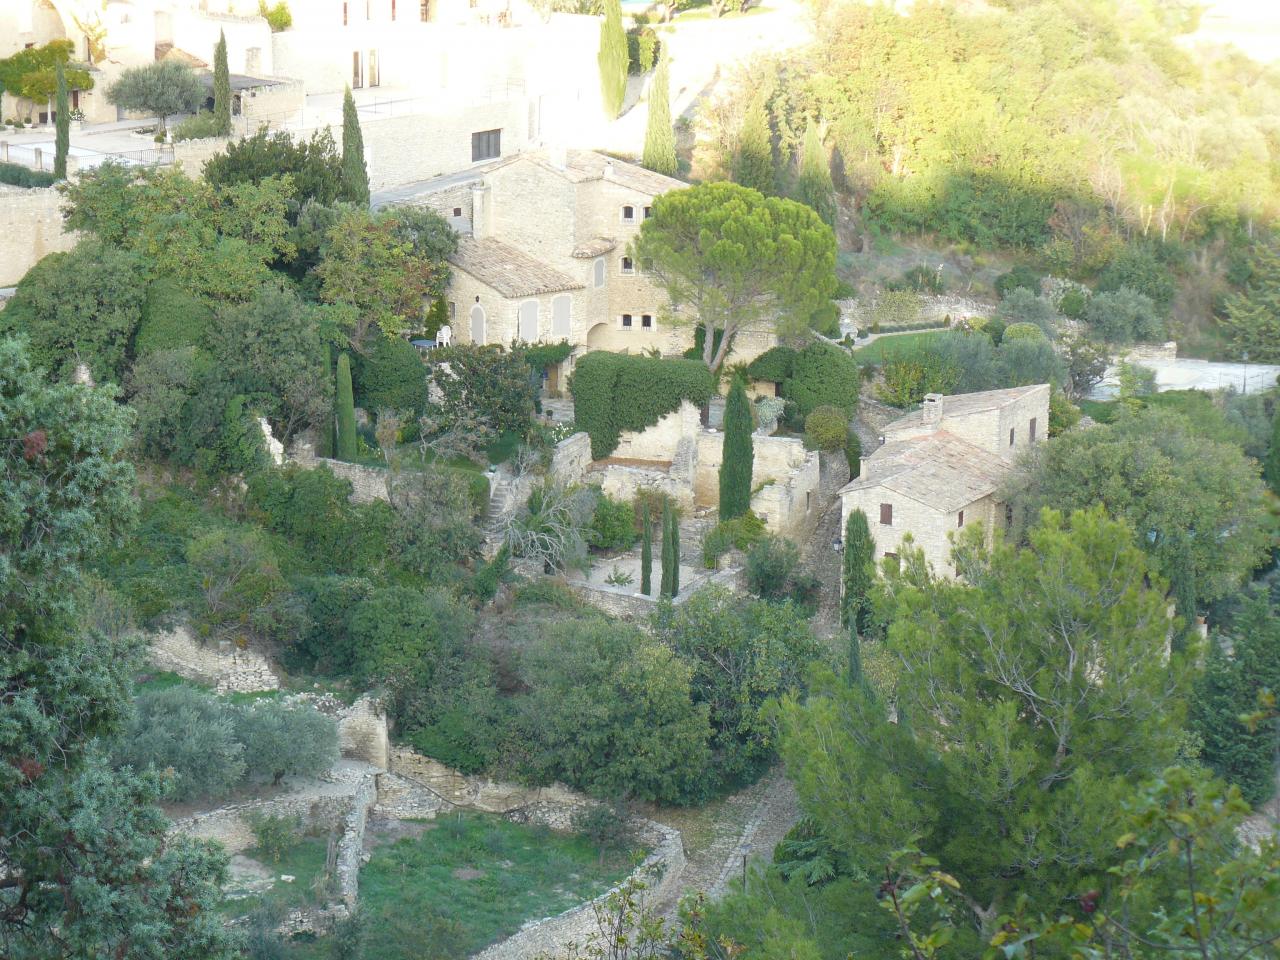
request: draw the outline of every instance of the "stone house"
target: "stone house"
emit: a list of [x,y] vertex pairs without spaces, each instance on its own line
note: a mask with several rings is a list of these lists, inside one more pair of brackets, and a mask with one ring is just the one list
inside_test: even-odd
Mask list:
[[1006,506],[998,499],[999,489],[1013,468],[1017,457],[1028,447],[1047,437],[1050,386],[1036,385],[950,396],[927,394],[921,408],[886,426],[881,447],[862,459],[860,476],[841,488],[842,526],[852,511],[859,508],[866,514],[878,559],[897,557],[905,534],[909,534],[937,575],[954,576],[956,572],[950,556],[954,532],[979,523],[989,541],[995,528],[1007,526]]
[[[690,344],[691,329],[659,322],[671,309],[665,293],[629,255],[628,248],[659,194],[686,186],[680,181],[589,150],[533,151],[491,164],[463,181],[451,176],[429,185],[406,202],[430,207],[448,218],[463,237],[452,260],[452,279],[446,296],[455,343],[558,342],[565,339],[577,347],[576,356],[591,350],[679,353]],[[550,371],[550,389],[560,388],[576,357],[570,357],[559,370]]]

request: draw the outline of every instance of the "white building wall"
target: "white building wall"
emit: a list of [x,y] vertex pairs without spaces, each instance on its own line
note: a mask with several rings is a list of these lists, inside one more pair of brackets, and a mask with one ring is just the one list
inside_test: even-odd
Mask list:
[[170,19],[172,44],[177,48],[213,66],[215,48],[221,34],[225,32],[228,54],[228,67],[231,73],[261,77],[274,77],[273,56],[273,36],[266,20],[259,16],[237,16],[225,14],[210,14],[189,10],[172,12]]

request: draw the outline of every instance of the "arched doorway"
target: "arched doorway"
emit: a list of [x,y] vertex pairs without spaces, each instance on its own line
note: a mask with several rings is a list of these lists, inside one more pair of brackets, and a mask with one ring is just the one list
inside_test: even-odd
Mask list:
[[486,329],[486,316],[484,310],[478,303],[471,308],[471,337],[472,343],[481,345],[485,343]]

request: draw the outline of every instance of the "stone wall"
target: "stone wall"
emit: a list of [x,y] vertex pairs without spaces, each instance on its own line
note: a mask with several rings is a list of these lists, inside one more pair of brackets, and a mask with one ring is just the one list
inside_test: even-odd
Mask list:
[[[923,294],[919,298],[919,321],[932,321],[941,327],[948,316],[953,321],[975,317],[989,317],[997,310],[994,304],[954,294],[937,295]],[[869,328],[873,320],[878,298],[870,297],[838,301],[842,326],[853,326],[859,329]]]
[[390,748],[386,715],[381,703],[370,695],[366,695],[336,714],[342,756],[362,761],[380,769],[386,769],[388,765]]
[[[447,101],[438,102],[432,112],[393,117],[360,116],[371,189],[376,190],[427,179],[470,168],[472,164],[472,133],[493,129],[501,129],[501,149],[503,157],[518,152],[527,146],[528,120],[526,102],[522,97],[468,106],[452,105]],[[335,127],[334,136],[340,136],[340,130]]]
[[567,485],[577,484],[582,482],[591,463],[590,438],[586,432],[578,432],[559,442],[553,452],[550,468],[550,475],[556,480]]
[[77,240],[76,234],[64,232],[60,208],[60,195],[55,188],[31,189],[0,185],[0,286],[16,284],[33,265],[49,253],[71,250]]
[[156,632],[149,639],[149,660],[155,667],[176,673],[189,679],[214,686],[218,693],[274,690],[279,688],[279,681],[266,658],[256,651],[238,648],[227,640],[212,645],[199,642],[185,625],[179,625],[169,630]]
[[337,476],[349,480],[352,485],[351,501],[357,503],[367,503],[377,500],[389,501],[389,496],[387,488],[388,471],[382,468],[350,463],[332,459],[317,457],[298,462],[309,468],[326,466]]
[[191,178],[201,177],[205,164],[214,156],[224,152],[231,139],[227,137],[209,137],[205,138],[179,141],[173,144],[174,158],[175,164],[180,164],[184,173]]
[[[581,599],[608,614],[625,620],[647,620],[656,610],[660,602],[657,597],[647,596],[629,588],[622,588],[573,580],[570,586]],[[703,587],[712,585],[721,586],[736,592],[741,588],[741,568],[733,567],[717,571],[708,577],[681,584],[681,592],[672,603],[679,605]],[[701,550],[700,545],[696,552],[690,552],[682,537],[682,557],[690,558],[687,562],[700,562]],[[656,583],[659,565],[655,559],[654,577]]]

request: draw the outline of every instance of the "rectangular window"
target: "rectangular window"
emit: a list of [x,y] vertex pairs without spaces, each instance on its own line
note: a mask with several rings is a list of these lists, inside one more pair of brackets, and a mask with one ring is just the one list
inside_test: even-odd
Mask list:
[[653,325],[653,316],[648,314],[641,315],[641,327],[647,329],[651,329]]
[[456,302],[450,301],[448,305],[448,315],[451,322],[452,322],[456,315]]
[[1013,446],[1015,442],[1015,429],[1010,427],[1009,436],[1009,446]]
[[349,20],[348,3],[344,0],[342,7],[342,22],[344,26],[348,25]]
[[1037,424],[1037,418],[1031,418],[1029,422],[1029,442],[1035,442],[1036,438]]
[[380,81],[378,63],[378,55],[376,50],[370,50],[368,53],[368,87],[376,87],[380,85]]
[[631,328],[633,321],[633,314],[626,313],[621,315],[621,326],[624,328]]
[[396,0],[391,0],[391,19],[394,21],[396,18],[396,14],[397,10],[396,5]]
[[957,527],[963,527],[964,523],[964,512],[965,511],[961,510],[958,512]]
[[352,85],[353,89],[363,87],[363,73],[362,56],[360,51],[354,51],[352,65]]
[[454,207],[453,210],[452,216],[459,219],[462,215],[462,207]]
[[477,132],[472,134],[472,161],[476,162],[498,158],[501,154],[501,129]]
[[420,22],[428,22],[430,18],[430,0],[420,0]]
[[630,275],[634,274],[634,263],[631,257],[624,257],[621,258],[620,269],[621,274],[626,275]]
[[643,206],[643,218],[646,219],[650,218],[652,215],[652,206]]
[[891,526],[893,522],[893,509],[892,504],[886,503],[880,503],[880,516],[879,521],[881,525]]
[[635,208],[630,205],[623,205],[621,215],[622,222],[627,223],[635,223]]

